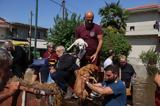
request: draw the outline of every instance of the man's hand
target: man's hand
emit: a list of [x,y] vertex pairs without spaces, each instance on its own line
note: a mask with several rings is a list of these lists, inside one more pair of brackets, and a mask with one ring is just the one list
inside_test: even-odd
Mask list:
[[56,72],[55,68],[53,67],[54,66],[50,67],[50,71],[49,69],[50,73],[52,73]]
[[96,59],[97,57],[97,56],[96,52],[95,55],[94,53],[91,57],[93,63]]
[[81,77],[82,81],[85,82],[89,81],[89,79],[88,75],[84,75],[82,76]]
[[20,83],[18,82],[10,82],[5,86],[8,88],[9,92],[14,93],[18,88],[19,90]]

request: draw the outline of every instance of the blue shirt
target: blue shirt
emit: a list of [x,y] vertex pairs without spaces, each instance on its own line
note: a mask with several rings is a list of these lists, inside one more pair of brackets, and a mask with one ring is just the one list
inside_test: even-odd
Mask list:
[[103,106],[126,106],[126,89],[124,83],[120,80],[110,83],[106,81],[102,82],[102,85],[108,87],[109,87],[113,90],[113,94],[109,95],[106,95],[104,99]]

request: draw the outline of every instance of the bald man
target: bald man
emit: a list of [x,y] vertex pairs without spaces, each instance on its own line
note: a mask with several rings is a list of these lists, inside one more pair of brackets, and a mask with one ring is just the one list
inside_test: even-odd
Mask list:
[[81,66],[85,66],[87,64],[92,63],[97,65],[98,67],[100,64],[100,51],[102,46],[103,40],[103,34],[102,30],[100,26],[94,23],[93,24],[94,15],[92,11],[89,11],[85,13],[84,19],[84,23],[78,27],[76,29],[75,33],[76,39],[81,38],[86,42],[87,42],[88,46],[86,49],[86,53],[84,57],[81,60]]

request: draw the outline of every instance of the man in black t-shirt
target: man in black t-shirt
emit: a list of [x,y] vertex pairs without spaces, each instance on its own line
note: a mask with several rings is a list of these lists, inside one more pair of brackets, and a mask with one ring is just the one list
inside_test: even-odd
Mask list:
[[125,82],[126,88],[130,88],[129,87],[131,81],[131,78],[136,74],[134,69],[132,65],[128,63],[127,62],[126,56],[122,55],[120,57],[120,61],[121,75],[121,80]]

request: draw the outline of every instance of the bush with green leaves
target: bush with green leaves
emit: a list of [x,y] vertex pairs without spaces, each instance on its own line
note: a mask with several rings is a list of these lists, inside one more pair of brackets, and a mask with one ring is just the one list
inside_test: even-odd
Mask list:
[[121,54],[123,54],[127,56],[129,55],[129,51],[131,50],[131,46],[128,41],[125,37],[126,26],[126,22],[129,14],[128,15],[128,11],[127,11],[120,6],[120,1],[115,2],[109,3],[105,2],[106,5],[103,7],[99,9],[99,15],[102,17],[101,22],[102,27],[104,32],[104,39],[102,51],[102,61],[107,58],[107,55],[106,55],[109,49],[113,49],[115,51],[116,57],[116,61],[118,60],[118,56]]
[[75,28],[83,21],[80,18],[80,16],[77,16],[77,15],[73,13],[69,18],[69,16],[65,17],[67,18],[63,20],[61,17],[57,16],[54,19],[54,23],[55,23],[53,27],[54,28],[51,28],[48,34],[48,40],[49,42],[53,42],[56,45],[62,45],[66,47],[69,47],[73,42],[75,34]]
[[102,57],[103,61],[106,57],[108,50],[110,49],[114,50],[117,57],[118,60],[118,56],[121,54],[125,54],[124,55],[128,56],[131,49],[131,45],[128,41],[124,35],[125,34],[117,33],[113,30],[111,31],[112,30],[107,30],[105,31],[104,32],[104,38],[102,50],[102,54],[103,58]]
[[101,22],[102,27],[106,27],[104,28],[110,27],[115,28],[118,32],[123,33],[125,33],[126,29],[126,22],[128,18],[129,12],[125,9],[123,9],[120,5],[120,0],[116,1],[118,2],[113,2],[109,3],[105,2],[105,6],[99,9],[99,15],[102,17]]
[[158,63],[160,62],[160,54],[157,52],[156,52],[154,48],[149,49],[147,52],[142,51],[141,56],[140,54],[140,58],[142,61],[146,66],[147,71],[149,75],[155,75],[153,74],[157,73],[158,69],[157,64]]
[[153,64],[157,64],[158,61],[160,57],[159,53],[154,50],[154,48],[149,49],[147,52],[142,51],[141,56],[140,54],[140,59],[141,59],[143,63],[153,65]]

